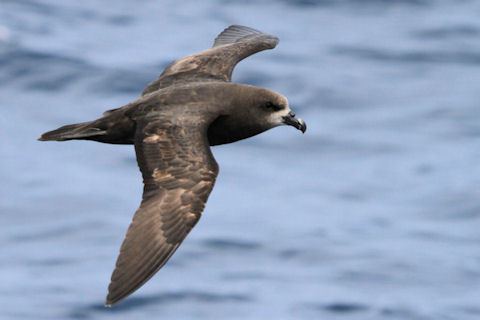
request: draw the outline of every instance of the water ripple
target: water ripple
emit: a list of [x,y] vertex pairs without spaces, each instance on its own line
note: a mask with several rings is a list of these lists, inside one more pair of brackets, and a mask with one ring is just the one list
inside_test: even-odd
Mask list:
[[480,34],[480,30],[478,27],[471,25],[452,25],[448,26],[443,26],[434,28],[430,28],[417,31],[412,33],[414,37],[424,40],[443,40],[447,39],[470,38],[477,38]]
[[215,304],[224,303],[246,303],[251,302],[254,300],[252,296],[243,294],[233,293],[215,293],[203,291],[181,291],[177,292],[170,292],[150,295],[141,297],[133,296],[126,300],[111,308],[107,308],[101,304],[95,304],[89,305],[84,308],[73,310],[71,314],[74,318],[83,317],[87,317],[93,313],[123,313],[124,311],[142,308],[151,305],[169,305],[183,303]]
[[455,64],[473,66],[480,66],[480,52],[474,51],[453,51],[427,50],[423,51],[419,50],[404,51],[366,47],[340,46],[335,46],[329,51],[335,55],[346,56],[350,58],[392,63],[423,64]]
[[202,244],[206,247],[211,250],[255,250],[260,248],[261,244],[257,242],[240,240],[236,239],[222,239],[218,238],[218,239],[213,238],[202,241]]

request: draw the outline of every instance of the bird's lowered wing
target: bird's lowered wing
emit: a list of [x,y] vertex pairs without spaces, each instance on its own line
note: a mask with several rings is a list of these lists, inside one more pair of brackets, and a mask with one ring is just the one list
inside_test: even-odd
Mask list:
[[193,55],[185,57],[174,62],[166,68],[159,78],[147,86],[141,95],[144,95],[169,86],[173,84],[183,83],[195,81],[231,81],[231,75],[236,64],[247,57],[261,51],[275,48],[279,40],[276,37],[248,27],[236,25],[232,25],[219,34],[215,40],[212,48]]
[[139,208],[136,212],[122,245],[110,283],[106,304],[111,305],[126,297],[140,287],[162,267],[175,251],[199,219],[218,173],[218,166],[211,153],[204,126],[196,120],[178,120],[173,123],[168,120],[155,116],[138,121],[135,139],[135,148],[138,162],[144,181],[143,199]]

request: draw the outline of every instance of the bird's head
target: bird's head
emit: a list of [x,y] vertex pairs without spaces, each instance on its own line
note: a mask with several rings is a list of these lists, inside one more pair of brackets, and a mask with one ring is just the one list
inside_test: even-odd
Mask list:
[[278,126],[287,125],[292,126],[304,133],[306,130],[306,123],[301,119],[296,117],[294,112],[290,109],[288,101],[283,95],[266,89],[248,85],[230,84],[228,85],[222,84],[221,112],[221,116],[216,118],[209,128],[208,135],[211,145],[215,145],[233,142],[251,137]]
[[283,125],[287,125],[292,126],[304,133],[306,130],[306,123],[301,119],[296,117],[295,113],[290,108],[287,98],[280,94],[263,88],[261,94],[257,95],[252,106],[257,118],[264,123],[266,123],[271,128]]

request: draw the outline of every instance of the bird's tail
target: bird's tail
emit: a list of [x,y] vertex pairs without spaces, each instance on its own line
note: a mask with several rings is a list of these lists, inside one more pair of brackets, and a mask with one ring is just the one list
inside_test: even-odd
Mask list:
[[94,137],[104,135],[106,131],[96,127],[92,125],[94,122],[86,122],[82,123],[67,125],[63,126],[55,130],[44,133],[41,136],[38,140],[41,141],[62,141],[78,139],[86,139],[88,140]]

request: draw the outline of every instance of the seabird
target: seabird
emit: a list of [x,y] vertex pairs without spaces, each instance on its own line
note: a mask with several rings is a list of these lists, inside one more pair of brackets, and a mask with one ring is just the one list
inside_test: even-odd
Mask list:
[[236,64],[245,58],[260,51],[275,48],[279,38],[245,26],[232,25],[219,34],[215,40],[212,48],[180,59],[170,64],[156,80],[148,85],[138,99],[122,107],[105,112],[101,118],[89,122],[67,125],[43,134],[38,140],[44,141],[89,140],[113,144],[134,144],[137,161],[143,177],[144,187],[142,201],[133,218],[121,247],[108,290],[106,305],[111,306],[132,293],[145,283],[166,263],[199,220],[218,173],[218,166],[210,150],[210,146],[225,144],[248,138],[280,125],[289,125],[305,133],[306,124],[293,113],[286,98],[280,94],[263,88],[231,82],[232,72]]

